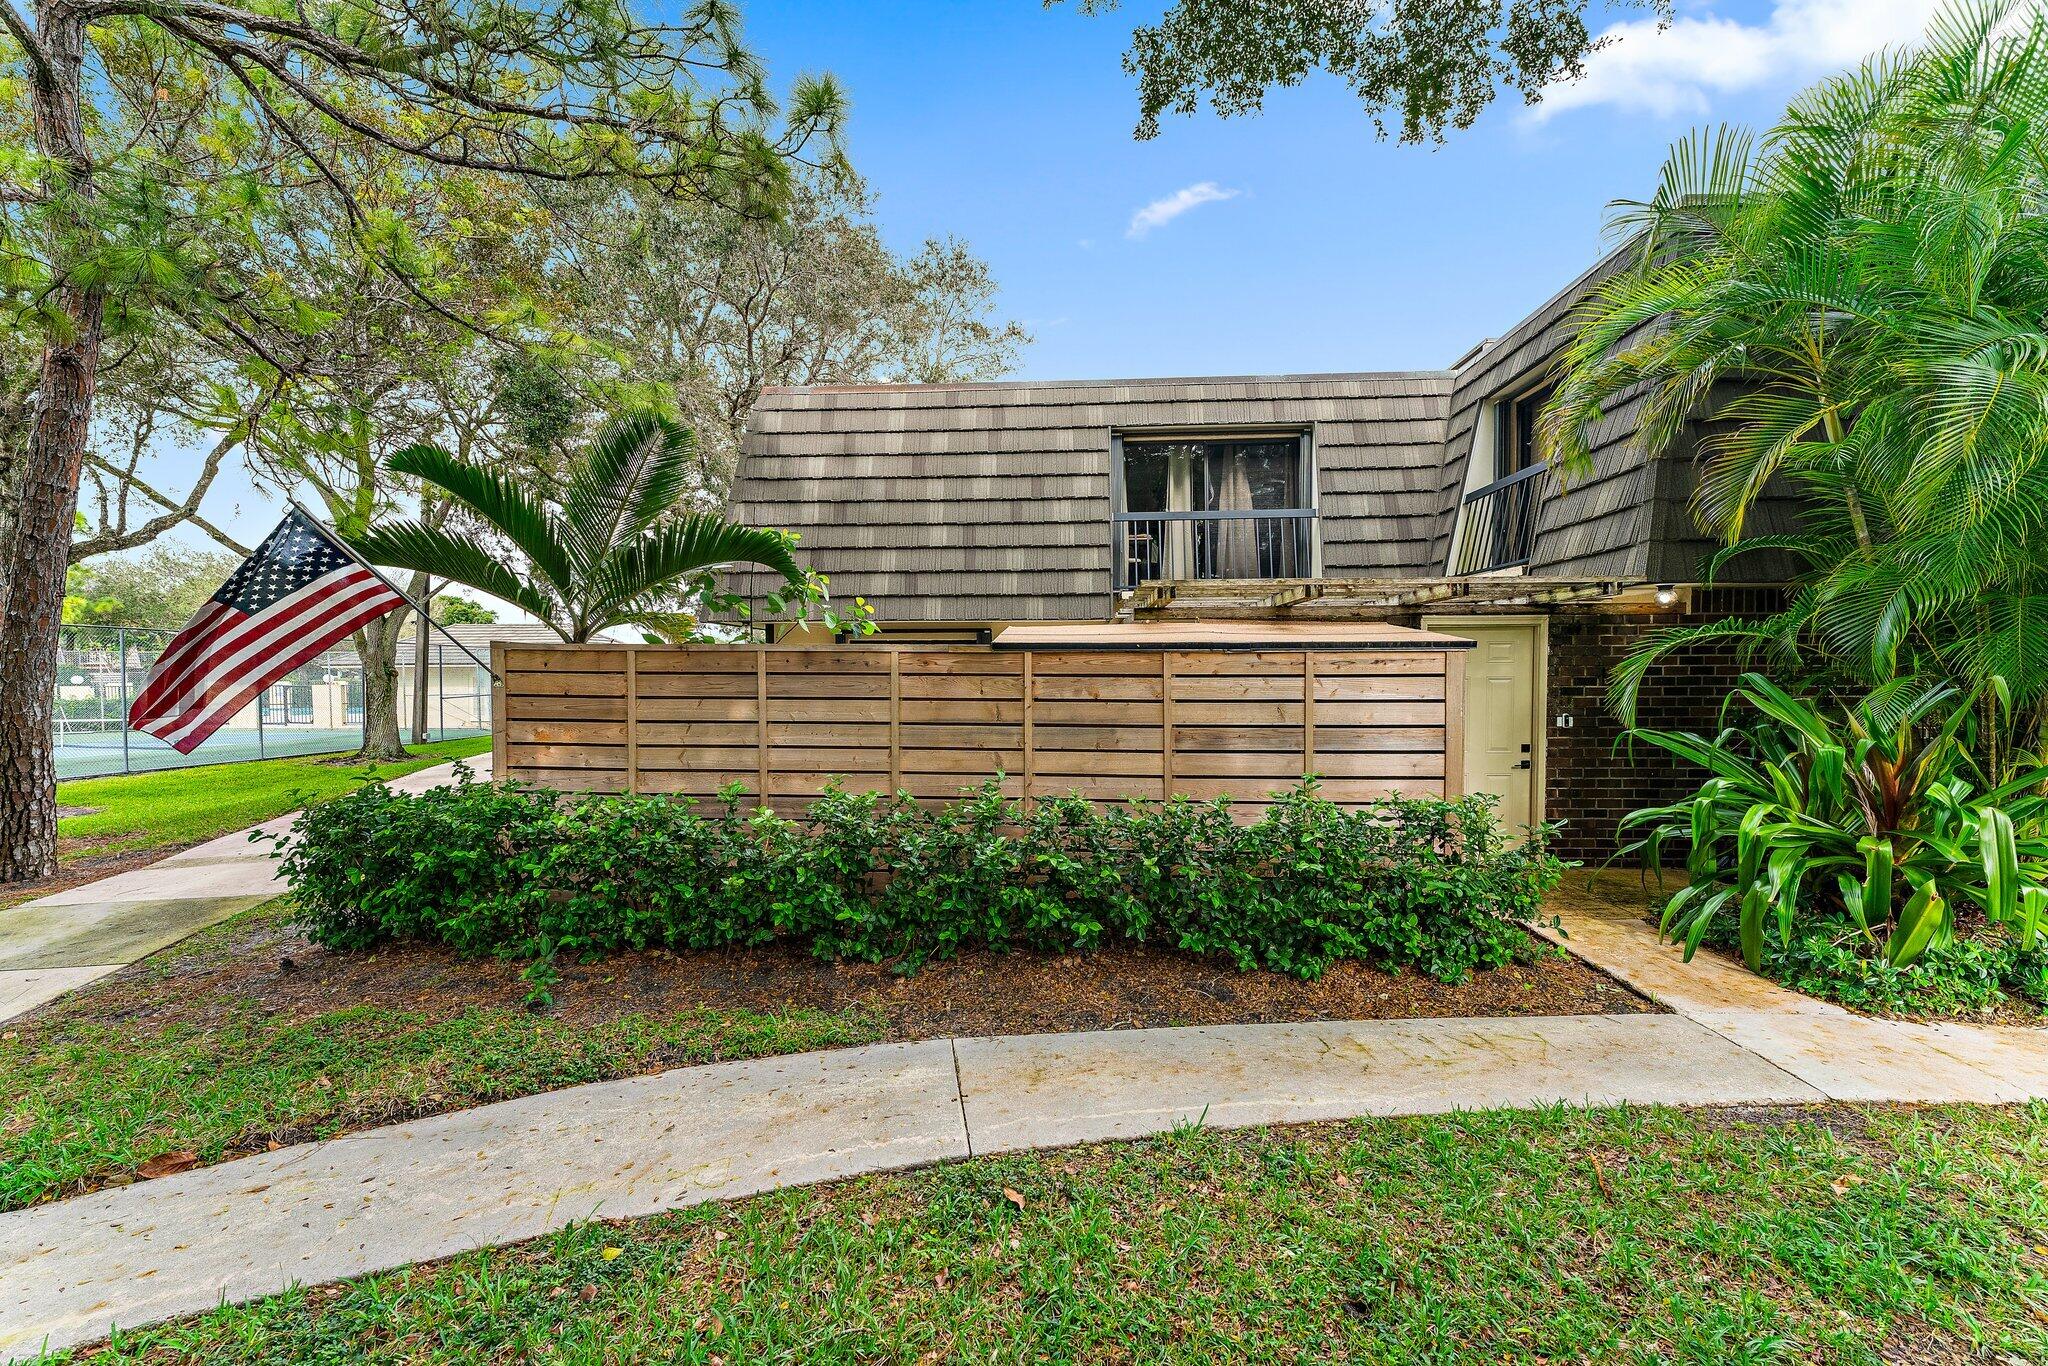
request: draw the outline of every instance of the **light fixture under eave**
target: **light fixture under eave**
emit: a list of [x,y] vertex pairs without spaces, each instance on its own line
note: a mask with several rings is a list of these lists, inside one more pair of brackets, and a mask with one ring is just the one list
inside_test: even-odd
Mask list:
[[1670,584],[1659,584],[1655,591],[1655,602],[1662,607],[1670,607],[1678,601],[1678,593],[1676,587]]

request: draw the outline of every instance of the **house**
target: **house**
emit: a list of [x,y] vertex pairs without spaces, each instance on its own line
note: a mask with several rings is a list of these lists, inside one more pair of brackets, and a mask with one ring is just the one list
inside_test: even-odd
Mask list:
[[[1533,419],[1547,397],[1575,304],[1621,257],[1615,252],[1502,335],[1441,370],[1204,378],[783,388],[763,391],[749,426],[733,495],[735,517],[798,532],[803,558],[829,576],[834,597],[871,603],[885,641],[983,639],[1013,624],[1183,616],[1385,620],[1466,635],[1479,643],[1468,671],[1467,784],[1498,793],[1510,821],[1569,818],[1565,848],[1579,857],[1604,857],[1621,813],[1685,789],[1687,776],[1647,756],[1615,751],[1623,735],[1603,703],[1609,669],[1656,626],[1770,606],[1775,584],[1700,586],[1707,545],[1688,518],[1692,465],[1685,449],[1651,457],[1634,438],[1638,402],[1620,403],[1596,432],[1593,473],[1566,486],[1535,458]],[[1659,671],[1644,690],[1645,722],[1710,729],[1737,665],[1725,652]],[[761,580],[740,578],[741,592],[766,591]]]

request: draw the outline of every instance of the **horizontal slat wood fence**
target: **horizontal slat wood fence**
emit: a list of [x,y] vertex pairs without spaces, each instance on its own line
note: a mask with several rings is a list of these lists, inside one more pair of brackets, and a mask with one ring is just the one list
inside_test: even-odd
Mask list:
[[802,806],[835,779],[845,788],[903,791],[923,800],[948,800],[999,772],[1012,797],[1079,795],[1096,800],[1232,797],[1255,813],[1274,792],[1313,772],[1336,802],[1359,802],[1390,794],[1435,795],[1463,792],[1463,654],[1436,650],[1322,650],[1004,651],[988,647],[518,646],[495,644],[494,771],[503,776],[563,791],[713,794],[733,784],[781,809]]

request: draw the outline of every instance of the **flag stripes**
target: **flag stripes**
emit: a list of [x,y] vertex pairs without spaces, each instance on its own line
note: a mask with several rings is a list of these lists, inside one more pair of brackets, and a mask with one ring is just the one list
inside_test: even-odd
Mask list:
[[407,605],[406,599],[346,552],[326,532],[294,509],[172,641],[148,676],[129,710],[131,727],[165,741],[181,753],[189,753],[274,682],[369,622]]

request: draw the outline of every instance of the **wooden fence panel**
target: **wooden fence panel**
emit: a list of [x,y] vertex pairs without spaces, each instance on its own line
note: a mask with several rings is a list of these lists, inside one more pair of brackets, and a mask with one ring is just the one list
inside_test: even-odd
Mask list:
[[1249,819],[1308,772],[1336,802],[1462,791],[1463,655],[1455,650],[999,650],[983,646],[788,648],[757,646],[498,646],[494,754],[500,775],[567,792],[645,792],[707,797],[731,786],[783,810],[797,809],[835,782],[849,789],[899,791],[925,802],[946,801],[1000,773],[1005,794],[1026,799],[1073,794],[1092,800],[1231,797]]

